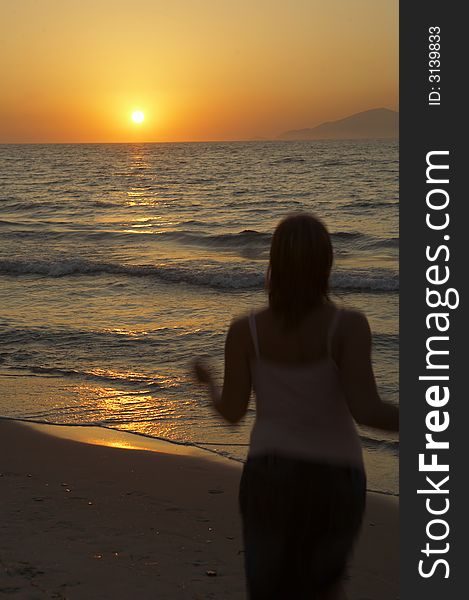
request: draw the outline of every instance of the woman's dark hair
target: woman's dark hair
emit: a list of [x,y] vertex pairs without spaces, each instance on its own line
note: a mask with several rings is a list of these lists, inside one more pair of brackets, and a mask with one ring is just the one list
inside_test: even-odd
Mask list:
[[288,217],[281,221],[274,232],[271,245],[268,281],[269,304],[272,310],[284,319],[285,323],[298,324],[310,310],[329,300],[329,278],[333,262],[333,252],[330,236],[324,224],[312,214],[300,213]]

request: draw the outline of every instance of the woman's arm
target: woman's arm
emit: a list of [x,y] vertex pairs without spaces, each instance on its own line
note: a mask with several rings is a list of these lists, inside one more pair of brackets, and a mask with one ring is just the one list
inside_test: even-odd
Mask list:
[[385,403],[381,399],[378,392],[371,362],[372,337],[367,318],[361,313],[357,311],[347,311],[342,315],[339,356],[338,365],[342,384],[351,414],[357,422],[363,425],[393,431],[399,431],[399,411],[398,407]]
[[228,422],[235,424],[245,415],[251,394],[251,375],[249,363],[249,358],[246,347],[246,320],[239,320],[232,323],[228,332],[225,344],[225,361],[223,389],[221,393],[217,390],[210,371],[199,362],[195,363],[194,367],[197,380],[201,383],[206,384],[215,408]]

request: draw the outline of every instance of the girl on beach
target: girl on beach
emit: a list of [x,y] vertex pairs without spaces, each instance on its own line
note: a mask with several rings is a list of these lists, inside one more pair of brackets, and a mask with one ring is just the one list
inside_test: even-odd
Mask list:
[[394,431],[398,429],[398,409],[380,401],[371,364],[371,333],[366,317],[358,311],[338,307],[329,298],[329,278],[333,261],[333,251],[328,231],[320,220],[308,213],[285,218],[275,230],[271,246],[267,285],[269,302],[265,309],[232,322],[226,338],[223,392],[218,391],[208,368],[199,362],[194,366],[198,381],[208,386],[215,408],[230,423],[236,423],[245,415],[252,389],[256,398],[256,420],[252,431],[248,456],[241,479],[239,496],[243,527],[247,584],[249,600],[342,600],[346,598],[341,582],[347,561],[360,528],[366,500],[366,481],[360,440],[354,422]]

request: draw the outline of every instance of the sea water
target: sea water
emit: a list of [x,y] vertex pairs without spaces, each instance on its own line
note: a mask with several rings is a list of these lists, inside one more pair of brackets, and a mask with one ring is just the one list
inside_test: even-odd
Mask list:
[[[167,144],[3,145],[0,149],[0,415],[50,423],[93,424],[196,445],[243,461],[255,413],[254,402],[239,427],[227,426],[215,415],[206,393],[192,382],[190,363],[197,356],[211,363],[220,381],[225,333],[232,318],[265,305],[264,282],[272,231],[281,218],[295,211],[313,211],[325,221],[333,237],[335,265],[332,277],[333,299],[338,303],[363,310],[369,318],[374,336],[373,364],[383,399],[398,404],[398,142],[378,140],[368,141],[252,142]],[[359,428],[366,452],[369,487],[385,493],[398,493],[398,442],[395,435]]]

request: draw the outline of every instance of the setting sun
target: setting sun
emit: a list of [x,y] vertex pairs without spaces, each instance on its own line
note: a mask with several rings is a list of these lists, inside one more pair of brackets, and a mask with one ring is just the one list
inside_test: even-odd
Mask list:
[[141,124],[144,120],[144,113],[141,111],[134,111],[132,114],[132,119],[134,123]]

